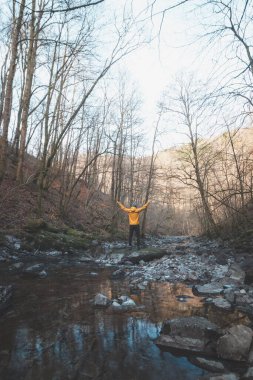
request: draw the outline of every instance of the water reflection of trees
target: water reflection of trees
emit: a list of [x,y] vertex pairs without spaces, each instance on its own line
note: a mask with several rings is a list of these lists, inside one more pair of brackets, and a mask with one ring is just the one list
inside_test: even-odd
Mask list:
[[[148,289],[143,293],[141,298],[150,314],[152,321],[158,322],[162,320],[185,316],[195,315],[199,310],[199,309],[203,309],[202,299],[193,295],[191,288],[183,284],[155,283],[151,283]],[[179,302],[177,297],[183,295],[186,302]]]
[[[106,380],[116,379],[121,374],[120,380],[129,380],[135,374],[137,379],[153,380],[158,378],[165,379],[168,373],[173,374],[171,379],[198,378],[188,374],[198,370],[187,362],[182,366],[182,358],[176,358],[168,353],[162,354],[152,341],[159,335],[162,320],[180,316],[197,315],[208,315],[211,319],[220,318],[219,314],[204,306],[199,297],[192,296],[191,288],[181,284],[155,283],[150,284],[149,288],[135,295],[135,300],[139,303],[145,305],[145,311],[139,319],[137,313],[112,314],[102,309],[95,309],[90,302],[96,293],[101,292],[111,298],[117,297],[123,294],[129,294],[129,285],[121,281],[109,281],[108,271],[100,273],[97,277],[81,272],[75,277],[76,270],[72,271],[68,269],[52,279],[48,279],[33,286],[28,282],[21,282],[15,301],[17,312],[15,319],[6,317],[2,322],[0,333],[1,350],[6,352],[7,359],[0,370],[0,378],[33,380],[38,379],[43,380],[53,379],[57,380],[72,379],[99,378]],[[187,303],[179,302],[176,296],[187,295]]]
[[27,380],[40,379],[70,379],[97,378],[108,379],[117,378],[121,374],[120,380],[127,380],[133,377],[134,372],[137,379],[156,379],[158,375],[164,378],[167,371],[171,371],[180,380],[190,368],[181,368],[179,358],[162,358],[159,350],[151,341],[157,337],[158,330],[156,325],[148,321],[125,315],[108,315],[102,310],[95,310],[94,318],[90,325],[72,324],[61,325],[58,329],[49,331],[43,335],[26,326],[19,327],[16,332],[8,368],[4,378],[23,378]]

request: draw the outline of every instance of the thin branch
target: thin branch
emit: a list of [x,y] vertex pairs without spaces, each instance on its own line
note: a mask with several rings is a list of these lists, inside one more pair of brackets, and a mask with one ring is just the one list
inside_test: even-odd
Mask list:
[[[63,12],[68,12],[84,8],[91,6],[92,6],[96,5],[105,1],[106,0],[97,0],[97,1],[90,3],[92,2],[89,2],[85,4],[80,5],[67,8],[63,9],[49,9],[34,11],[37,13],[49,13],[51,14]],[[25,5],[25,8],[29,10],[29,11],[33,11],[32,10],[29,6]],[[15,1],[19,4],[21,3],[19,1]]]

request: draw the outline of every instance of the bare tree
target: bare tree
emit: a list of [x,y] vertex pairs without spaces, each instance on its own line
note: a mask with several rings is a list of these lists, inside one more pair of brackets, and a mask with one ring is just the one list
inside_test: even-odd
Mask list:
[[11,117],[11,111],[13,95],[13,83],[16,71],[20,34],[22,26],[24,12],[25,6],[25,0],[21,0],[18,11],[18,15],[16,17],[16,2],[14,2],[12,27],[11,38],[10,58],[8,66],[8,72],[6,80],[3,103],[2,120],[2,133],[0,141],[0,184],[3,179],[5,174],[7,161],[8,136],[10,119]]
[[204,214],[204,221],[208,232],[216,231],[216,225],[209,202],[208,181],[208,172],[213,164],[208,147],[209,143],[202,138],[200,134],[202,129],[206,125],[208,117],[208,99],[201,92],[199,88],[194,88],[191,80],[186,82],[179,80],[175,96],[169,96],[164,106],[165,111],[176,115],[180,127],[184,129],[189,141],[181,150],[180,159],[183,164],[181,168],[182,175],[179,179],[187,185],[196,188],[200,196]]
[[[161,107],[158,113],[158,118],[156,123],[152,142],[152,146],[150,159],[150,163],[148,172],[146,189],[145,194],[145,203],[147,203],[151,194],[152,188],[152,182],[154,181],[155,169],[155,162],[156,158],[155,145],[156,144],[159,131],[159,125],[162,115],[163,111]],[[142,226],[141,233],[143,237],[145,233],[146,223],[146,219],[147,209],[145,209],[143,213],[143,214]]]
[[32,92],[32,86],[33,80],[36,64],[36,60],[38,45],[39,34],[41,30],[41,21],[43,14],[43,9],[40,9],[37,18],[36,15],[36,0],[32,0],[32,6],[30,23],[29,32],[29,43],[27,55],[26,60],[26,72],[23,93],[22,92],[21,115],[21,123],[20,142],[18,159],[17,172],[17,180],[22,183],[23,179],[23,167],[25,155],[26,148],[27,128],[29,113],[29,109]]

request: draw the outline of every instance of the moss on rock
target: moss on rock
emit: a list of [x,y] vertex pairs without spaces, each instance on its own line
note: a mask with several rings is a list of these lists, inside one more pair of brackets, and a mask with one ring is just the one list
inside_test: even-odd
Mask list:
[[47,227],[47,223],[42,219],[40,218],[36,218],[38,219],[31,219],[27,221],[24,227],[24,230],[30,232],[36,232]]
[[90,246],[92,238],[81,231],[75,230],[77,231],[72,230],[70,235],[68,230],[66,231],[54,229],[56,230],[54,231],[46,229],[40,229],[31,234],[30,230],[29,233],[26,233],[23,245],[26,249],[30,250],[36,248],[41,250],[56,249],[56,250],[72,252],[73,251],[86,249]]

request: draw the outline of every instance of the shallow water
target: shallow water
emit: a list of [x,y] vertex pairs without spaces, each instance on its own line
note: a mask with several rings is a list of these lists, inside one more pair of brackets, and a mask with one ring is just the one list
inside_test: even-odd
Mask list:
[[[44,279],[26,277],[21,274],[9,274],[7,268],[2,265],[0,269],[1,284],[14,284],[15,288],[12,304],[5,314],[1,316],[0,335],[0,379],[5,380],[19,379],[32,380],[98,379],[105,380],[165,380],[196,379],[206,372],[191,364],[185,357],[175,356],[158,348],[154,341],[158,336],[163,320],[179,316],[200,315],[205,316],[208,311],[199,297],[194,297],[189,287],[181,284],[173,285],[166,283],[151,283],[146,290],[135,294],[129,294],[128,284],[121,280],[110,280],[110,274],[115,268],[88,267],[84,264],[75,265],[71,264],[58,265],[54,262],[48,270],[49,276]],[[128,294],[140,305],[144,305],[144,309],[137,312],[128,312],[117,314],[109,310],[94,308],[91,301],[98,292],[113,298]],[[217,313],[213,313],[213,319],[217,318]]]

